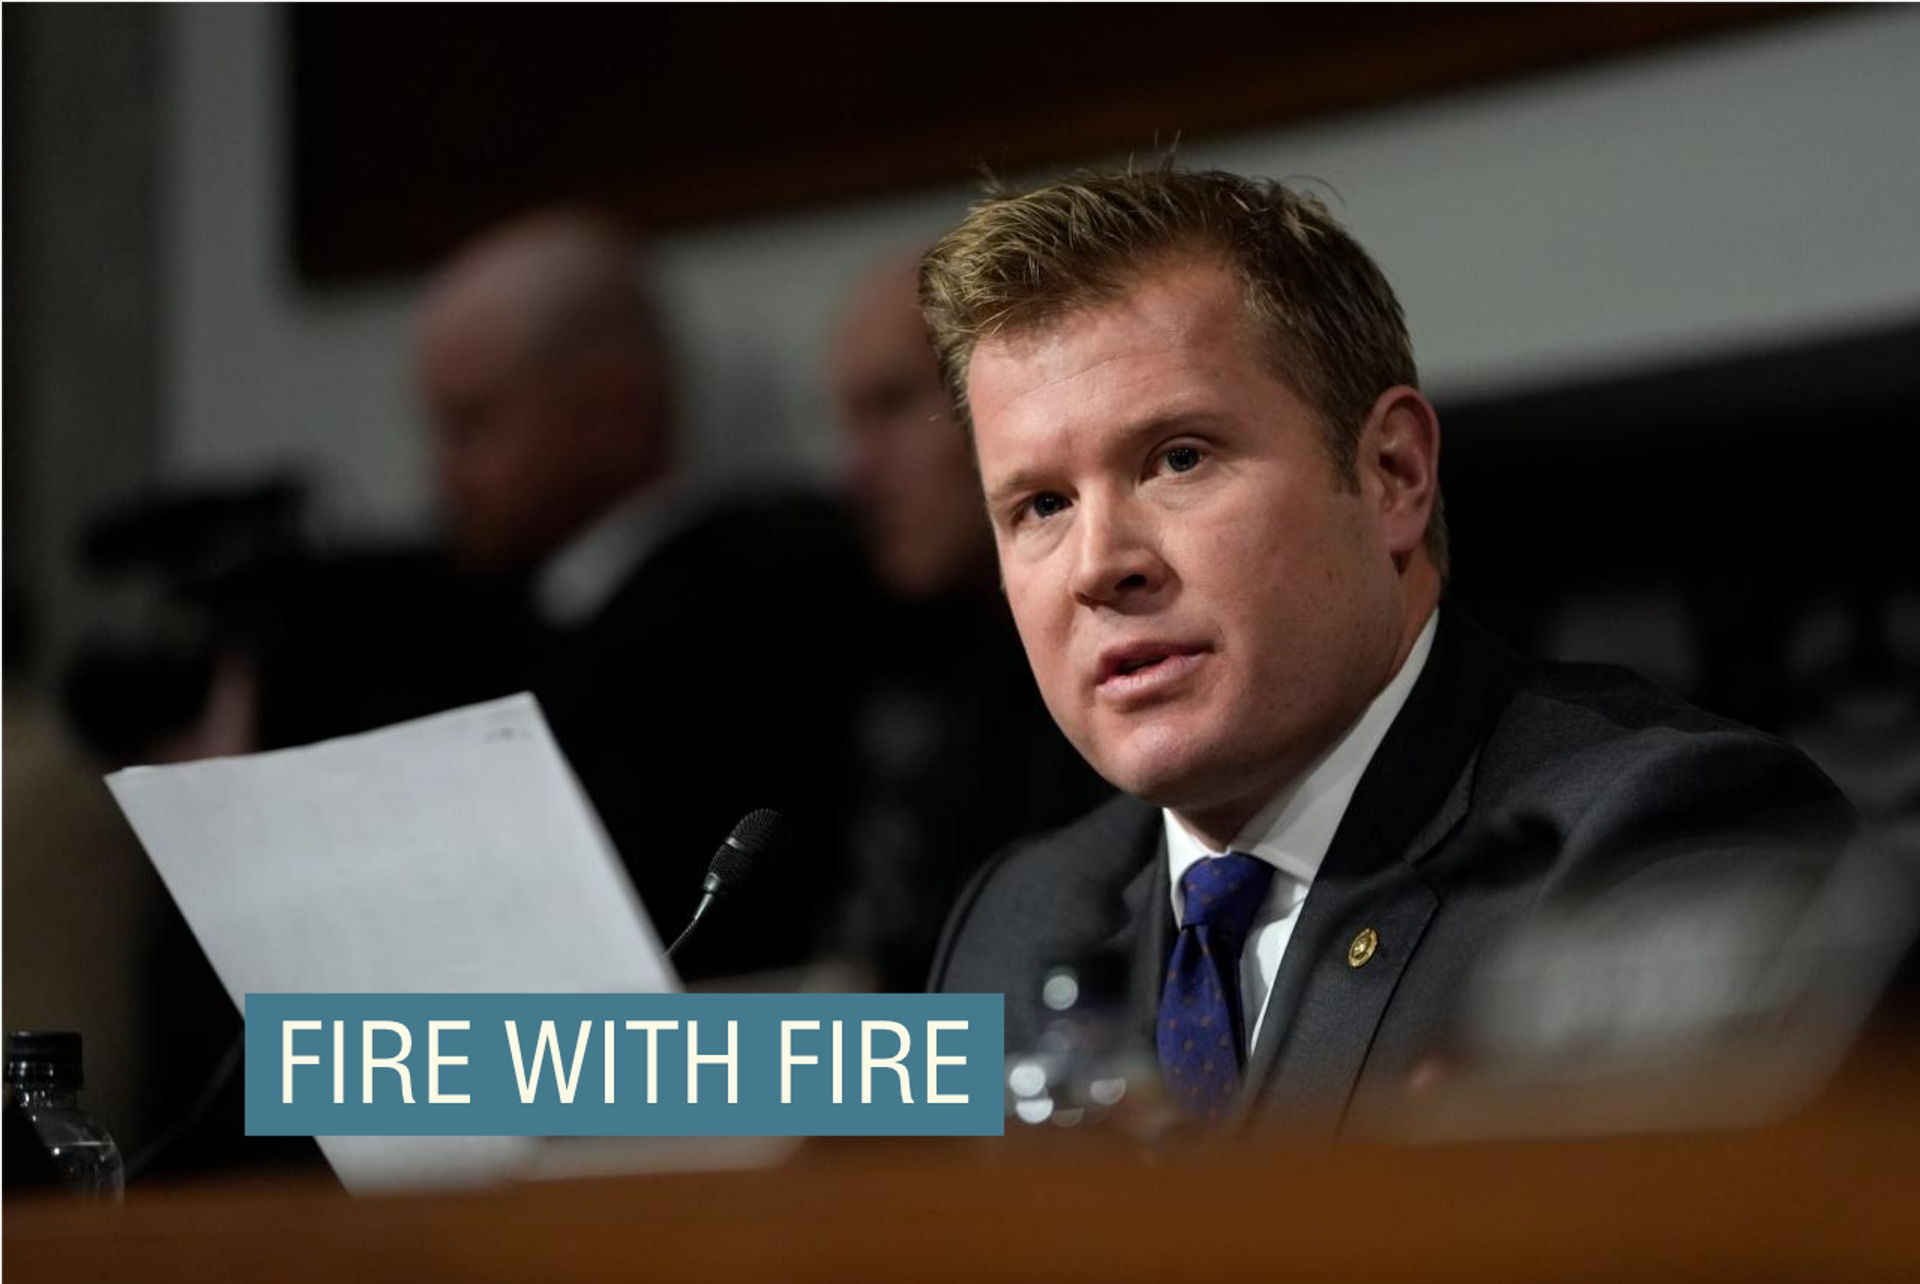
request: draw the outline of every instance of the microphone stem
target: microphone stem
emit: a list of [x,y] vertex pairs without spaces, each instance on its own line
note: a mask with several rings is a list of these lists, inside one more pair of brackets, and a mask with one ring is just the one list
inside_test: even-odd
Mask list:
[[706,891],[685,928],[664,953],[670,960],[686,941],[692,936],[708,909],[715,902],[715,894]]

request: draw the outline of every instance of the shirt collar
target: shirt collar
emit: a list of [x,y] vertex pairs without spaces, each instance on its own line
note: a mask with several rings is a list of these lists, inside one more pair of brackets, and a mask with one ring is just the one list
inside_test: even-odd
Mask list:
[[[1314,880],[1361,777],[1409,695],[1430,654],[1437,623],[1437,610],[1431,612],[1401,668],[1352,725],[1300,776],[1285,786],[1236,836],[1228,850],[1255,856],[1295,879],[1302,890]],[[1201,859],[1218,855],[1192,834],[1170,809],[1163,809],[1163,825],[1169,858],[1170,890],[1177,922],[1182,905],[1181,878],[1189,867]]]
[[592,521],[541,565],[532,582],[532,602],[541,620],[553,628],[577,627],[589,621],[604,607],[638,564],[655,551],[686,516],[689,506],[684,490],[670,481],[645,488],[620,500]]

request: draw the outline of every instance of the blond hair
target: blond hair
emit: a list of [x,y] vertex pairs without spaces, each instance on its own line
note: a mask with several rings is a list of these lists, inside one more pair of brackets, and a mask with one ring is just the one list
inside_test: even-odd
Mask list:
[[[921,300],[946,386],[962,423],[971,424],[966,388],[967,368],[977,343],[997,335],[1034,329],[1074,310],[1117,298],[1157,266],[1173,260],[1214,257],[1235,272],[1271,370],[1318,412],[1328,456],[1345,484],[1357,486],[1356,456],[1361,431],[1380,393],[1397,385],[1417,386],[1417,372],[1401,308],[1382,272],[1317,199],[1277,183],[1222,172],[1181,170],[1170,159],[1150,169],[1080,174],[1022,194],[995,187],[922,259]],[[1437,493],[1425,544],[1444,578],[1449,564],[1444,512]]]

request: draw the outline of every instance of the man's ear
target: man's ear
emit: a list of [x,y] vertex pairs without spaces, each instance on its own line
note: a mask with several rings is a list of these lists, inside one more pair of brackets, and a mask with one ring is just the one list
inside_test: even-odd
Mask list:
[[1429,519],[1439,493],[1440,428],[1436,410],[1417,389],[1402,385],[1388,389],[1376,400],[1362,433],[1356,465],[1361,476],[1362,488],[1381,524],[1387,549],[1398,558],[1422,547]]

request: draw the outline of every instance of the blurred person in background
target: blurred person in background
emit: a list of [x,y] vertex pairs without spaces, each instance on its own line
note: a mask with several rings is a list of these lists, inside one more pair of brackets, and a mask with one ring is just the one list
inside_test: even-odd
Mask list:
[[693,485],[680,470],[671,349],[630,235],[587,212],[550,211],[524,217],[480,236],[435,275],[419,311],[415,370],[432,437],[436,490],[452,551],[472,573],[508,583],[526,609],[527,679],[664,937],[674,937],[695,903],[708,859],[742,814],[763,806],[785,812],[795,832],[794,858],[695,937],[678,961],[688,976],[798,964],[817,952],[841,873],[834,838],[845,829],[842,737],[863,586],[857,551],[831,503],[805,495],[720,496]]
[[[479,235],[432,275],[418,307],[412,366],[430,442],[432,496],[443,537],[438,547],[313,551],[287,532],[298,494],[157,503],[112,524],[100,542],[121,559],[153,563],[216,623],[198,722],[117,737],[112,758],[151,761],[301,744],[532,689],[663,933],[696,901],[706,861],[740,815],[759,806],[785,807],[801,833],[838,833],[843,789],[836,763],[855,613],[842,604],[864,601],[862,561],[837,509],[826,495],[726,493],[693,484],[680,470],[671,348],[634,239],[617,224],[582,210],[533,212]],[[694,970],[743,969],[781,954],[797,958],[819,926],[788,912],[740,945],[737,961],[688,954]],[[203,561],[242,569],[208,574]],[[126,694],[124,681],[95,702]]]
[[[545,213],[497,228],[461,250],[431,280],[417,316],[415,370],[431,431],[436,491],[450,546],[466,566],[487,573],[533,570],[614,509],[668,511],[668,482],[675,470],[670,356],[657,312],[640,275],[638,248],[617,227],[580,213]],[[619,565],[592,585],[610,591],[628,565]],[[568,578],[549,568],[547,582]]]
[[[433,490],[445,533],[443,547],[315,551],[287,533],[298,494],[151,501],[103,523],[106,561],[137,563],[173,586],[170,611],[187,604],[206,619],[207,651],[171,665],[193,678],[176,709],[131,727],[116,718],[153,664],[111,667],[76,693],[109,763],[168,761],[309,743],[524,690],[533,691],[663,940],[685,924],[716,846],[748,810],[782,809],[795,833],[788,860],[763,873],[763,884],[716,912],[675,962],[687,980],[800,965],[821,953],[842,877],[847,709],[866,578],[856,546],[831,498],[798,494],[719,497],[688,484],[678,466],[670,349],[631,236],[587,212],[535,213],[485,233],[433,275],[419,307],[413,365],[432,444]],[[229,1001],[176,913],[149,984],[183,1056],[154,1059],[158,1095],[184,1106],[210,1081],[225,1085],[210,1112],[151,1165],[169,1173],[297,1157],[243,1133],[239,1080],[214,1069],[239,1024]]]
[[1016,835],[1058,824],[1087,809],[1109,791],[1073,752],[1045,713],[1005,608],[969,439],[953,418],[917,302],[917,255],[902,253],[877,262],[851,288],[829,348],[830,382],[848,460],[847,493],[885,602],[869,640],[853,734],[856,803],[849,841],[852,883],[835,944],[882,991],[922,989],[946,912],[966,880],[992,852]]

